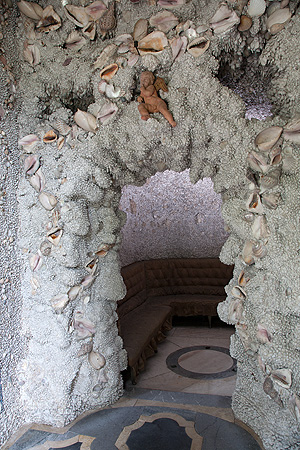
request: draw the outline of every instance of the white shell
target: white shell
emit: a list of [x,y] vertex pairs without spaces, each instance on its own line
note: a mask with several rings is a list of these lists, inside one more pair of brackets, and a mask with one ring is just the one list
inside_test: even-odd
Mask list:
[[117,50],[117,46],[114,44],[108,44],[110,45],[106,46],[99,56],[97,58],[93,66],[94,70],[98,69],[102,69],[105,66],[112,62],[112,58],[113,58]]
[[138,48],[141,55],[154,54],[154,55],[159,53],[163,51],[166,46],[168,45],[168,41],[166,36],[163,32],[159,31],[154,31],[148,35],[140,41],[139,40]]
[[169,11],[160,11],[160,12],[150,18],[150,25],[155,28],[156,28],[160,31],[166,33],[177,26],[179,22],[178,18],[171,12]]
[[254,212],[258,214],[263,214],[264,211],[263,208],[259,194],[255,192],[252,192],[246,203],[247,209],[252,212]]
[[49,193],[45,192],[41,192],[39,196],[39,200],[42,205],[45,209],[50,211],[51,210],[55,207],[58,201],[55,196]]
[[210,40],[207,38],[203,36],[198,38],[197,38],[190,42],[187,48],[187,50],[192,56],[197,57],[201,56],[208,48],[210,44]]
[[51,299],[51,305],[57,313],[61,313],[65,307],[66,307],[69,302],[69,298],[67,294],[58,294]]
[[234,286],[231,292],[232,292],[232,295],[236,298],[243,300],[246,298],[246,294],[244,290],[239,286]]
[[240,22],[240,20],[235,11],[231,10],[226,3],[221,3],[218,9],[214,15],[210,20],[210,24],[212,29],[213,29],[215,34],[220,34],[230,30],[232,27]]
[[148,31],[148,20],[146,19],[140,19],[135,23],[133,33],[133,38],[135,41],[139,41],[145,37],[147,35]]
[[105,357],[101,354],[99,352],[91,351],[88,356],[88,360],[90,364],[95,370],[99,370],[105,366],[106,362]]
[[97,121],[96,117],[91,114],[87,112],[81,111],[83,110],[78,109],[74,116],[74,119],[78,126],[79,126],[86,131],[92,132],[94,133],[97,131],[98,127]]
[[107,104],[106,102],[99,112],[97,116],[97,117],[100,121],[102,124],[109,123],[113,118],[117,112],[118,111],[118,107],[113,103],[112,102],[108,102]]
[[290,370],[289,369],[281,368],[282,369],[278,369],[271,371],[271,376],[275,383],[276,383],[280,386],[286,389],[290,388],[292,383],[292,374]]
[[255,144],[259,149],[259,150],[264,152],[269,150],[276,144],[280,137],[282,133],[283,129],[282,127],[274,126],[275,127],[270,127],[261,131],[256,137],[255,140]]
[[39,31],[47,33],[51,31],[54,31],[61,27],[61,19],[59,15],[55,12],[52,5],[48,5],[43,11],[41,20],[40,20],[36,26],[36,27]]
[[105,12],[107,11],[107,7],[106,6],[102,1],[99,0],[92,3],[85,7],[85,12],[90,16],[93,21],[97,21],[100,17],[102,17]]
[[75,300],[81,291],[82,290],[82,286],[78,285],[80,286],[74,286],[71,288],[69,290],[67,294],[70,301],[71,301]]
[[34,189],[38,192],[40,192],[44,189],[45,185],[45,178],[42,172],[41,168],[40,168],[35,172],[36,173],[29,178],[29,182]]
[[270,234],[270,232],[269,228],[267,224],[267,220],[265,216],[256,216],[252,226],[252,232],[254,237],[259,240],[259,239],[263,239],[267,238]]
[[65,42],[66,48],[72,49],[73,50],[78,51],[85,45],[87,41],[86,40],[79,32],[75,31],[72,31],[68,36]]
[[19,138],[18,144],[24,147],[25,147],[26,150],[32,149],[39,141],[40,140],[37,135],[33,134],[32,134],[24,136],[20,140]]
[[34,67],[40,63],[40,51],[38,47],[34,44],[28,44],[28,42],[26,40],[24,43],[23,52],[24,60]]
[[70,4],[65,6],[65,11],[67,18],[71,20],[75,25],[82,28],[87,25],[89,21],[89,17],[84,7],[78,7]]
[[29,260],[30,264],[30,267],[33,272],[38,270],[41,267],[42,263],[42,259],[40,254],[38,253],[33,255],[32,255]]
[[250,0],[248,5],[247,12],[250,17],[257,17],[262,15],[263,14],[264,14],[266,8],[266,4],[265,0]]
[[40,166],[40,161],[38,156],[36,155],[31,155],[27,157],[26,158],[24,162],[24,169],[26,174],[28,175],[32,175],[37,171]]
[[171,9],[182,6],[183,5],[186,3],[186,0],[158,0],[158,5],[161,6],[166,9]]
[[173,59],[173,61],[175,61],[181,57],[184,53],[186,49],[188,41],[186,36],[182,36],[182,37],[175,38],[171,43],[171,47]]
[[291,16],[291,11],[287,8],[282,8],[284,9],[279,9],[273,12],[268,18],[266,22],[266,25],[268,30],[271,34],[275,34],[283,29],[285,24],[290,20]]
[[242,252],[242,258],[245,263],[245,264],[250,265],[254,264],[255,261],[253,255],[253,241],[251,241],[247,240],[244,245]]
[[55,228],[52,228],[48,231],[47,236],[48,241],[52,243],[54,246],[58,246],[59,243],[63,233],[62,229],[58,227],[53,227]]
[[25,15],[30,18],[35,20],[39,20],[42,16],[43,12],[43,8],[39,5],[36,3],[32,2],[28,2],[24,0],[21,0],[21,1],[17,3],[17,5],[20,11]]

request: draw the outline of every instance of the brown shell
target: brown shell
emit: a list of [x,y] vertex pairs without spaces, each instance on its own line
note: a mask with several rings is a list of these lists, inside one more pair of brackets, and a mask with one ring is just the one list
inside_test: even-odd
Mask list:
[[113,78],[113,77],[117,72],[119,68],[118,64],[114,63],[103,68],[100,72],[100,77],[106,81],[108,81]]
[[250,29],[252,25],[252,19],[249,17],[245,15],[242,15],[240,18],[240,23],[238,27],[238,30],[241,31],[246,31]]
[[56,141],[57,140],[57,136],[55,132],[52,130],[49,131],[44,135],[43,140],[45,143],[51,143]]

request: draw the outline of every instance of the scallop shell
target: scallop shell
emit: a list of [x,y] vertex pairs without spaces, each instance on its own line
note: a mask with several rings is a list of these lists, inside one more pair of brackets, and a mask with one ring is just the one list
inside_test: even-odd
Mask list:
[[193,40],[187,47],[187,50],[192,56],[197,57],[201,56],[208,48],[210,44],[210,40],[207,38],[203,36]]
[[32,255],[29,260],[30,264],[30,267],[33,272],[38,270],[41,267],[42,263],[42,259],[40,254],[38,253],[33,255]]
[[97,58],[93,66],[93,70],[100,69],[101,69],[111,62],[112,58],[113,58],[117,51],[117,46],[114,44],[108,44],[110,45],[106,46],[99,56]]
[[163,32],[159,31],[154,31],[139,41],[138,45],[138,49],[141,55],[154,54],[154,55],[163,51],[166,46],[168,45],[168,41],[166,36]]
[[49,131],[44,135],[43,140],[45,143],[51,143],[56,141],[57,140],[57,136],[55,132],[52,130]]
[[290,370],[285,368],[279,368],[281,369],[272,370],[271,372],[271,376],[274,381],[280,386],[286,389],[290,388],[292,383],[292,374]]
[[66,48],[78,51],[85,45],[87,41],[86,40],[79,32],[75,31],[72,31],[68,36],[65,42],[65,44]]
[[234,297],[239,299],[241,300],[245,300],[246,296],[247,296],[245,291],[241,287],[237,285],[238,286],[234,286],[231,292]]
[[282,133],[283,129],[282,127],[274,126],[275,127],[270,127],[266,129],[265,129],[258,134],[255,139],[255,144],[259,149],[261,151],[268,151],[276,144],[280,137]]
[[117,72],[119,68],[118,64],[114,63],[103,68],[100,72],[100,76],[103,80],[108,81],[113,78],[113,77]]
[[262,15],[263,14],[264,14],[266,8],[266,4],[265,0],[250,0],[248,5],[247,12],[250,17],[257,17]]
[[43,241],[40,246],[40,250],[41,254],[45,256],[49,256],[51,252],[52,248],[52,246],[50,242],[48,241]]
[[91,351],[88,356],[88,360],[90,364],[95,370],[99,370],[105,366],[106,362],[105,357],[101,354],[99,352]]
[[26,16],[32,19],[36,20],[40,20],[42,16],[43,12],[43,8],[41,6],[34,2],[28,2],[24,0],[19,1],[21,2],[17,2],[17,5],[20,11]]
[[252,24],[252,19],[249,17],[245,15],[242,15],[240,18],[240,23],[238,27],[238,30],[243,32],[249,30],[251,28]]
[[95,133],[97,131],[98,127],[97,121],[96,117],[91,114],[87,112],[81,111],[83,110],[78,109],[74,116],[74,119],[78,126],[79,126],[86,131]]
[[188,41],[186,36],[181,36],[183,37],[180,37],[173,39],[170,45],[171,47],[172,52],[173,60],[174,61],[178,60],[184,53],[187,47]]
[[25,158],[24,165],[25,173],[28,175],[32,175],[36,173],[40,166],[40,160],[38,156],[36,155],[31,155]]
[[267,220],[265,216],[257,216],[254,221],[252,227],[252,232],[254,237],[259,240],[260,239],[264,239],[270,236],[270,232],[269,228],[267,224]]
[[35,172],[36,173],[29,178],[29,182],[34,189],[38,192],[40,192],[44,189],[45,185],[45,178],[41,170],[41,168],[40,168]]
[[210,20],[210,25],[213,30],[215,34],[220,34],[230,30],[236,24],[240,23],[240,20],[235,11],[231,10],[226,3],[221,3],[218,9],[214,15]]
[[272,339],[272,337],[271,335],[265,326],[261,324],[258,324],[257,329],[257,333],[256,335],[259,342],[263,344],[270,343]]
[[45,192],[41,192],[39,195],[39,200],[42,205],[45,209],[50,211],[51,210],[55,207],[58,201],[55,196],[49,193]]
[[63,231],[61,228],[57,227],[53,227],[48,231],[47,236],[48,241],[54,245],[54,246],[58,246],[59,243],[63,233]]
[[82,33],[91,40],[94,40],[96,35],[96,23],[94,22],[90,22],[82,29]]
[[287,8],[282,8],[284,9],[279,9],[275,11],[267,18],[266,25],[269,32],[273,35],[281,31],[291,18],[291,11]]
[[263,214],[263,206],[259,195],[257,192],[253,192],[250,196],[246,203],[247,209],[252,212],[254,212],[258,214]]
[[118,107],[113,103],[111,102],[109,102],[105,104],[104,105],[99,112],[97,116],[97,120],[98,118],[102,124],[105,124],[110,122],[116,114],[118,110]]
[[140,19],[134,24],[133,37],[134,41],[139,41],[145,37],[147,35],[148,31],[148,20],[146,19]]
[[62,24],[60,16],[55,12],[52,5],[48,5],[43,11],[42,17],[40,21],[38,23],[36,27],[39,31],[47,33],[51,31],[54,31],[61,27]]
[[284,139],[295,143],[298,144],[300,143],[300,118],[298,117],[292,120],[287,124],[285,125],[283,135]]
[[69,4],[65,6],[65,12],[68,19],[72,21],[75,25],[81,28],[85,27],[88,23],[89,22],[89,18],[87,13],[84,7],[79,7]]
[[70,301],[71,301],[75,300],[81,291],[82,290],[82,286],[78,285],[79,286],[74,286],[71,288],[69,290],[67,294]]
[[59,119],[52,123],[52,125],[61,135],[65,136],[69,134],[72,128],[68,125],[63,120]]
[[90,4],[84,8],[86,13],[88,14],[93,21],[96,21],[102,17],[103,15],[107,10],[107,8],[104,2],[103,2],[99,0]]
[[62,312],[65,308],[69,302],[69,299],[67,294],[58,294],[51,299],[51,305],[57,313],[62,313]]
[[264,193],[262,196],[262,201],[264,205],[271,209],[276,209],[278,205],[281,200],[281,194],[279,193]]
[[244,245],[242,252],[242,258],[244,262],[248,265],[250,265],[254,264],[255,261],[253,255],[253,241],[247,240]]
[[179,20],[178,19],[172,12],[168,11],[161,11],[155,15],[151,17],[149,21],[151,26],[158,29],[158,30],[163,32],[166,33],[177,26],[179,24]]

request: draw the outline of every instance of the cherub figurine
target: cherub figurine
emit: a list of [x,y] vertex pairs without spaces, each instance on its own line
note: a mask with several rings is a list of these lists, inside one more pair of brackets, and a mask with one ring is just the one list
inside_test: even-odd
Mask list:
[[140,81],[140,89],[141,93],[137,100],[140,103],[138,107],[142,120],[147,121],[150,117],[150,113],[160,112],[168,121],[172,127],[176,127],[176,123],[172,115],[168,109],[166,104],[158,95],[157,91],[162,88],[166,93],[168,89],[163,79],[158,76],[155,82],[155,77],[152,72],[148,71],[141,72]]

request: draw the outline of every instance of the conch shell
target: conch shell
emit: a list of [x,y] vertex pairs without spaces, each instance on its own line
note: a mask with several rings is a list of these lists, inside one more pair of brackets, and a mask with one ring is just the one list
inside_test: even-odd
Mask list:
[[159,31],[154,31],[142,39],[138,44],[138,49],[141,55],[154,54],[154,55],[159,53],[163,51],[166,46],[168,45],[168,41],[166,36],[163,32]]
[[96,117],[91,114],[87,112],[81,111],[83,110],[78,109],[74,116],[74,119],[78,126],[80,127],[86,131],[95,133],[97,131],[98,127],[97,121]]

